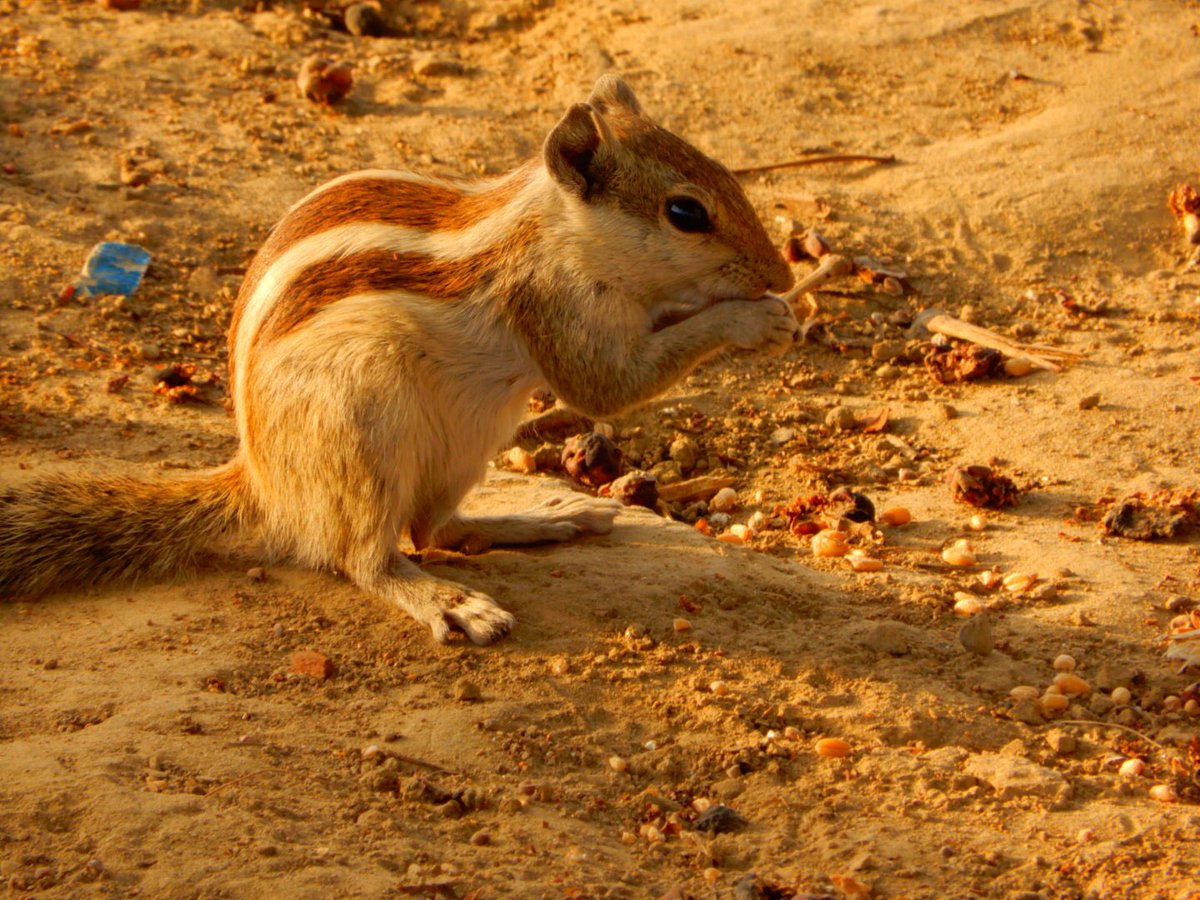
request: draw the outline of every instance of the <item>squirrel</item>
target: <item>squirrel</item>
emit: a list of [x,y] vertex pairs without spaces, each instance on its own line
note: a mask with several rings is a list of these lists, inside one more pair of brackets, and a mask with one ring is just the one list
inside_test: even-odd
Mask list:
[[547,386],[569,406],[590,417],[609,417],[656,396],[714,353],[727,348],[780,350],[793,344],[798,324],[787,304],[766,293],[786,291],[794,278],[732,173],[647,117],[625,80],[601,76],[586,102],[573,104],[545,138],[541,155],[498,179],[471,181],[430,178],[402,171],[367,170],[335,178],[296,203],[276,225],[248,268],[234,306],[229,335],[230,383],[240,442],[235,458],[214,470],[168,481],[114,477],[52,478],[0,490],[0,596],[36,595],[63,586],[175,573],[229,532],[255,528],[272,558],[342,573],[365,592],[396,604],[444,642],[454,630],[483,645],[506,636],[516,619],[485,594],[427,574],[398,549],[406,532],[414,549],[531,544],[611,531],[620,504],[581,495],[512,515],[470,518],[456,508],[519,425],[531,392]]

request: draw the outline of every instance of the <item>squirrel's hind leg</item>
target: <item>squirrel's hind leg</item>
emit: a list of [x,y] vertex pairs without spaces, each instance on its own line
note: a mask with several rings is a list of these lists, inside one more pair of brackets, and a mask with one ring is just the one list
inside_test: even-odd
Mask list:
[[471,517],[456,513],[431,537],[430,546],[467,552],[481,552],[491,546],[510,546],[570,540],[586,533],[607,534],[613,529],[613,520],[622,507],[617,501],[575,495],[564,498],[554,498],[521,513],[509,515]]
[[351,571],[347,573],[356,584],[365,591],[397,605],[416,620],[430,628],[434,639],[445,643],[453,630],[463,631],[475,644],[484,645],[494,643],[509,634],[516,621],[513,615],[502,608],[489,596],[456,583],[435,578],[425,573],[408,559],[394,554],[382,570]]

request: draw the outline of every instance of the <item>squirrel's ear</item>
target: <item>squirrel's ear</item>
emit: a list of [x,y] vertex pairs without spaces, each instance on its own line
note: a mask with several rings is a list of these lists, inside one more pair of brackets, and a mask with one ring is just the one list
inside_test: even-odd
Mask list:
[[597,79],[588,102],[602,113],[619,108],[635,116],[644,116],[643,112],[639,102],[630,86],[619,76],[612,74],[606,74]]
[[589,104],[580,103],[572,106],[552,130],[546,139],[543,150],[545,164],[552,177],[571,192],[586,200],[597,180],[596,158],[609,135],[609,130],[602,118]]

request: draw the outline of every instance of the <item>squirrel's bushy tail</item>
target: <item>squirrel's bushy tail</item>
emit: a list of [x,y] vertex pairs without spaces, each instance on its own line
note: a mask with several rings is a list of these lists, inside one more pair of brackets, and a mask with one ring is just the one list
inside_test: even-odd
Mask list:
[[184,568],[221,536],[244,523],[250,516],[250,492],[243,464],[237,459],[221,467],[201,474],[174,479],[149,480],[121,477],[59,477],[0,490],[0,598],[37,595],[62,586],[91,584],[138,576],[163,577]]

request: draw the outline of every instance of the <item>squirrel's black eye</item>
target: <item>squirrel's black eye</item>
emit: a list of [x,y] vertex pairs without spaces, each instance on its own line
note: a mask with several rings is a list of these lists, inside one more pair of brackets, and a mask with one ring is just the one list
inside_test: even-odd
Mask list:
[[669,221],[674,227],[683,232],[690,233],[701,233],[710,231],[712,227],[708,212],[700,202],[690,197],[684,196],[668,198],[666,205],[666,214]]

